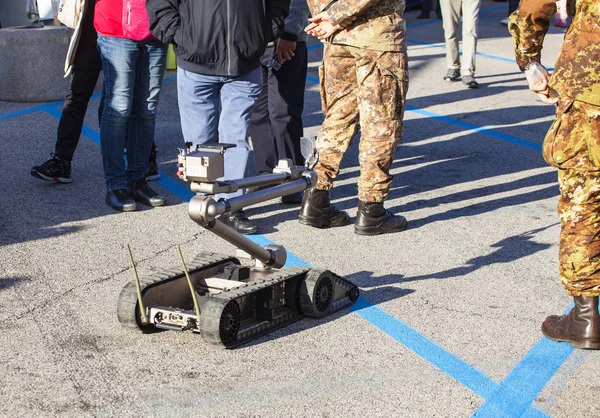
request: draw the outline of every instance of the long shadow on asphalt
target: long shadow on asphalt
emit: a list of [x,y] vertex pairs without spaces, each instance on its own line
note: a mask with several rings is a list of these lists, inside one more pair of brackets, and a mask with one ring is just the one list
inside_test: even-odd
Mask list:
[[[443,279],[459,277],[469,274],[483,267],[488,267],[494,264],[510,263],[518,259],[531,255],[548,248],[550,244],[543,244],[533,241],[535,235],[557,224],[553,224],[542,228],[531,230],[515,236],[506,238],[492,245],[495,250],[486,255],[473,258],[467,261],[465,266],[420,276],[406,277],[400,274],[390,274],[378,277],[374,276],[373,272],[361,271],[345,277],[350,280],[361,288],[361,296],[376,305],[408,295],[416,291],[412,289],[399,288],[393,285],[414,281],[433,279]],[[275,331],[256,340],[250,342],[241,347],[256,345],[282,338],[334,321],[350,313],[348,308],[320,320],[309,318]],[[368,290],[364,288],[373,288]]]
[[402,283],[432,279],[442,279],[460,277],[471,273],[483,267],[487,267],[494,264],[510,263],[521,258],[531,255],[549,248],[550,244],[543,244],[532,241],[536,234],[546,229],[556,226],[558,224],[554,224],[533,230],[511,237],[506,238],[492,245],[495,250],[489,254],[473,258],[467,261],[465,266],[450,269],[426,275],[407,277],[402,277],[394,283]]
[[[460,134],[463,130],[459,127],[431,119],[414,119],[406,122],[406,131],[414,133],[405,145],[398,148],[392,171],[402,170],[395,177],[388,201],[407,200],[396,206],[388,206],[392,211],[403,213],[476,199],[491,197],[482,202],[434,214],[422,219],[410,219],[410,228],[417,228],[432,222],[479,214],[510,206],[521,205],[557,196],[556,174],[552,172],[529,174],[528,170],[547,167],[539,151],[526,149],[494,138],[485,137],[481,132],[468,132],[461,136],[430,143],[427,131],[434,135]],[[348,170],[339,176],[331,194],[336,206],[342,209],[356,208],[357,180],[360,173],[357,166],[358,140],[356,140],[343,162],[343,168]],[[283,205],[273,205],[252,209],[248,212],[264,214],[275,212],[267,221],[260,223],[262,233],[272,232],[278,223],[297,220],[297,209],[281,212]],[[465,189],[430,198],[411,199],[411,195],[422,194],[449,187]],[[527,125],[528,132],[545,132],[548,126],[547,121]],[[501,133],[510,136],[514,132],[521,134],[524,128],[518,125],[500,128]],[[539,111],[538,106],[505,109],[507,111],[521,113]],[[500,180],[494,183],[492,178],[522,173],[519,179]],[[493,195],[521,190],[525,193],[493,199]],[[486,111],[495,114],[499,120],[507,120],[506,116],[499,115],[503,110]],[[491,116],[479,112],[477,117],[493,120]],[[460,114],[457,119],[466,119],[472,114]],[[346,184],[338,184],[345,180],[355,180]]]

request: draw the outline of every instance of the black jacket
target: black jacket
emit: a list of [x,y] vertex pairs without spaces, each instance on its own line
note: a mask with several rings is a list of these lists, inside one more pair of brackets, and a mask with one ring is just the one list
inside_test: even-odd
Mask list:
[[268,42],[279,36],[283,31],[284,22],[289,10],[290,0],[147,0],[146,6],[150,23],[150,29],[153,35],[163,42],[173,44],[179,67],[195,73],[207,75],[238,76],[248,73],[260,65],[260,59]]

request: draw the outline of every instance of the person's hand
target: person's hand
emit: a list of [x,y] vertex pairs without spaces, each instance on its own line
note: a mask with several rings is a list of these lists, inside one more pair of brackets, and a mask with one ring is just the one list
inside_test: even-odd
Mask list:
[[539,91],[531,90],[533,91],[537,94],[538,98],[544,103],[549,104],[557,104],[559,100],[559,98],[555,91],[546,85],[547,87],[543,90]]
[[319,13],[315,16],[308,19],[311,22],[318,24],[322,21],[329,21],[330,19],[328,14],[327,11]]
[[316,37],[321,40],[327,39],[328,38],[338,31],[343,28],[339,25],[333,25],[328,21],[321,21],[313,27],[309,29],[310,25],[306,30],[309,34]]
[[559,99],[558,95],[555,90],[548,86],[549,79],[550,77],[548,71],[540,64],[535,62],[525,69],[525,74],[530,90],[534,92],[543,103],[550,104],[556,104]]
[[279,63],[282,64],[286,61],[291,60],[295,55],[296,43],[297,42],[283,39],[279,39],[276,45],[276,58]]
[[356,21],[356,16],[351,16],[338,24],[334,25],[331,24],[329,16],[327,12],[323,12],[309,19],[310,23],[304,30],[311,35],[316,37],[322,40],[329,37],[338,31],[345,28],[351,24],[355,19]]

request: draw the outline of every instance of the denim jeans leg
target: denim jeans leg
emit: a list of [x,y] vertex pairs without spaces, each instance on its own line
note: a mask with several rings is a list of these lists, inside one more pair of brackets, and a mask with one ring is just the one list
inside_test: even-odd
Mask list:
[[129,121],[132,111],[134,97],[133,94],[136,78],[135,66],[139,56],[139,50],[136,42],[128,39],[106,37],[99,34],[98,45],[101,56],[104,79],[104,101],[100,131],[101,148],[107,191],[110,191],[127,187],[127,183],[124,158],[123,154]]
[[194,146],[207,143],[216,143],[218,139],[219,94],[221,88],[219,76],[207,76],[194,73],[178,68],[177,80],[178,98],[178,103],[183,135],[185,141],[193,144]]
[[[250,149],[247,139],[251,120],[251,110],[261,90],[263,81],[262,72],[260,67],[242,76],[226,78],[221,91],[221,110],[219,126],[219,142],[235,144],[235,148],[228,149],[225,155],[225,179],[235,179],[244,178]],[[242,195],[243,190],[226,195],[230,198]]]
[[167,46],[158,40],[148,42],[139,42],[140,53],[137,64],[132,117],[128,127],[127,147],[127,182],[131,185],[137,180],[145,176],[154,140],[156,112],[165,68]]

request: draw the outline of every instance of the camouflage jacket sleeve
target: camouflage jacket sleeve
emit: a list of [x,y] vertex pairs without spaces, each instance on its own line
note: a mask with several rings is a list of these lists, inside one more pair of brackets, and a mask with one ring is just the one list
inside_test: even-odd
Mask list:
[[515,43],[515,53],[517,63],[522,71],[531,59],[538,59],[541,52],[544,38],[548,30],[551,20],[557,9],[556,4],[556,0],[521,0],[519,9],[512,13],[509,19],[509,30]]
[[352,16],[361,14],[365,10],[379,3],[382,0],[337,0],[327,11],[330,18],[330,21],[334,26],[342,22]]

